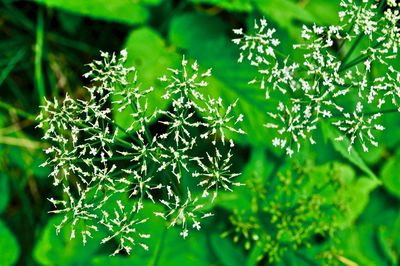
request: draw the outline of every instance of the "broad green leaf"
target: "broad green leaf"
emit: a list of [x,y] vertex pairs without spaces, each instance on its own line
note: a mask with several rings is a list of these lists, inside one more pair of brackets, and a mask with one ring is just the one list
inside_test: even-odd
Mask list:
[[[169,102],[160,98],[164,93],[163,85],[157,79],[167,72],[166,68],[175,67],[179,59],[179,58],[172,48],[166,46],[165,42],[159,34],[150,28],[146,27],[143,27],[131,32],[128,36],[124,45],[128,52],[127,66],[134,66],[138,72],[138,80],[142,89],[146,90],[153,86],[155,90],[148,95],[148,111],[150,115],[156,108],[161,109],[167,108]],[[128,108],[122,112],[118,112],[116,106],[113,113],[116,123],[127,129],[131,124],[132,120],[131,113],[132,110]]]
[[62,28],[67,32],[71,34],[73,34],[77,32],[81,26],[84,18],[76,14],[73,14],[69,12],[59,12],[57,19],[58,19],[60,23]]
[[91,261],[88,265],[93,266],[122,266],[143,265],[147,265],[145,260],[140,257],[138,259],[136,254],[132,254],[130,257],[126,257],[118,256],[113,257],[104,255],[98,256],[94,256]]
[[212,264],[212,259],[209,253],[205,236],[205,234],[198,232],[191,232],[187,239],[183,239],[179,235],[179,230],[174,228],[166,229],[165,226],[157,228],[153,223],[152,227],[156,230],[161,229],[162,235],[152,236],[160,245],[153,247],[145,254],[143,252],[139,253],[134,253],[129,257],[121,257],[97,256],[93,257],[89,265],[98,266],[112,266],[147,265],[151,266],[156,265],[181,266],[184,265],[207,266]]
[[265,99],[264,92],[257,87],[248,84],[248,81],[253,79],[256,72],[253,68],[247,65],[237,63],[238,53],[237,48],[226,35],[229,28],[224,22],[217,17],[194,13],[188,13],[176,17],[172,20],[169,33],[169,38],[172,43],[181,48],[194,60],[198,60],[200,67],[207,68],[212,67],[213,71],[213,76],[209,81],[209,85],[204,93],[208,93],[215,97],[221,97],[225,104],[230,104],[239,99],[237,106],[234,111],[236,115],[243,114],[245,118],[241,125],[248,135],[242,135],[232,134],[232,138],[243,144],[248,144],[256,146],[271,146],[271,137],[266,137],[267,131],[263,126],[266,122],[266,113],[269,107],[268,103]]
[[179,227],[175,227],[167,228],[166,222],[161,217],[155,217],[154,212],[160,212],[164,208],[159,204],[155,204],[146,201],[141,212],[138,213],[138,218],[149,218],[149,221],[138,226],[137,230],[146,234],[150,234],[150,237],[146,243],[149,247],[149,251],[143,250],[140,246],[132,250],[132,255],[126,258],[103,256],[96,256],[92,258],[89,265],[98,266],[107,265],[105,266],[120,265],[169,265],[173,266],[190,265],[210,265],[211,256],[207,250],[207,242],[205,236],[202,232],[191,230],[187,239],[183,239],[179,234],[180,232]]
[[228,10],[234,12],[236,11],[241,12],[248,12],[253,10],[252,1],[250,0],[191,0],[191,2],[198,4],[208,4]]
[[335,139],[339,134],[336,129],[327,123],[321,123],[324,134],[324,137],[330,140],[335,150],[365,173],[372,178],[380,182],[376,176],[372,171],[362,159],[354,147],[349,152],[348,149],[350,142],[346,137],[343,141],[336,141]]
[[[348,165],[338,162],[330,162],[325,164],[317,166],[312,166],[307,172],[310,177],[308,184],[304,185],[306,189],[303,193],[308,194],[312,194],[317,193],[324,197],[328,203],[336,203],[340,202],[343,208],[340,216],[337,216],[337,221],[342,229],[353,225],[358,217],[359,217],[366,207],[369,201],[370,194],[379,184],[379,180],[366,177],[357,177],[353,168]],[[339,190],[332,179],[334,179],[340,186]]]
[[363,224],[356,227],[345,230],[341,235],[341,244],[340,248],[344,250],[344,254],[339,257],[343,262],[344,259],[352,261],[360,265],[367,266],[386,265],[384,256],[378,248],[375,228],[372,226],[367,224]]
[[14,265],[18,259],[20,255],[20,249],[17,241],[14,235],[1,220],[0,221],[0,266],[7,266]]
[[369,195],[374,189],[380,185],[380,183],[378,180],[367,177],[356,177],[347,183],[348,188],[345,193],[344,197],[347,202],[349,208],[346,212],[346,218],[344,221],[344,226],[347,226],[355,222],[358,217],[363,212],[369,201]]
[[400,168],[400,150],[397,155],[387,160],[382,169],[381,174],[381,179],[385,188],[392,194],[397,197],[400,198],[400,176],[398,172],[397,172]]
[[392,265],[388,263],[393,259],[393,253],[397,254],[397,261],[400,248],[400,217],[399,212],[400,206],[398,202],[394,202],[392,197],[390,197],[382,190],[376,190],[371,195],[371,199],[367,207],[357,222],[356,226],[342,232],[339,236],[340,240],[340,244],[339,248],[344,252],[343,256],[361,265]]
[[[378,241],[384,255],[390,263],[390,265],[396,265],[398,255],[399,249],[396,250],[394,246],[395,246],[396,237],[400,236],[399,235],[399,229],[393,228],[388,229],[387,227],[382,226],[378,228]],[[394,234],[393,235],[393,231],[398,231]],[[400,215],[397,219],[399,221],[399,220]],[[399,222],[398,222],[397,227],[399,226]],[[390,230],[393,229],[395,230]]]
[[224,238],[223,238],[219,235],[213,234],[211,237],[211,243],[214,252],[222,264],[222,265],[229,266],[240,266],[245,265],[245,258],[243,253],[237,244],[236,247],[231,241],[230,239]]
[[183,265],[204,266],[208,266],[212,264],[212,258],[208,249],[208,245],[206,235],[208,235],[203,232],[196,232],[193,230],[189,233],[189,237],[185,240],[180,236],[178,230],[167,230],[167,235],[163,245],[159,260],[158,265],[164,265],[179,266]]
[[8,206],[9,200],[10,195],[9,188],[8,178],[6,174],[2,173],[0,173],[0,213],[2,213],[6,208]]
[[318,19],[319,23],[323,23],[323,25],[334,25],[338,23],[339,22],[339,18],[338,13],[341,9],[340,4],[340,0],[328,0],[330,1],[322,0],[308,0],[310,1],[306,1],[304,5],[304,9],[310,13],[316,18]]
[[299,2],[288,0],[257,0],[256,4],[261,13],[267,17],[272,19],[277,24],[282,28],[286,30],[292,38],[297,40],[300,39],[301,31],[301,25],[305,23],[318,23],[318,19],[302,7]]
[[51,8],[55,8],[93,18],[130,24],[144,23],[149,17],[149,12],[146,7],[146,5],[154,5],[160,3],[162,0],[115,0],[111,1],[107,0],[70,0],[66,1],[54,0],[34,0],[37,2],[45,5]]
[[260,258],[262,258],[263,254],[263,250],[261,246],[260,248],[260,245],[254,245],[248,257],[245,265],[248,266],[255,266],[259,265]]
[[62,216],[53,216],[48,222],[41,234],[34,249],[33,256],[36,262],[41,265],[72,265],[86,265],[95,252],[100,248],[100,234],[94,234],[94,239],[89,239],[85,247],[78,235],[75,239],[70,239],[70,230],[68,230],[69,225],[62,229],[60,234],[56,235],[55,225],[60,223]]
[[340,163],[334,163],[333,168],[336,172],[344,189],[337,191],[332,195],[331,195],[333,199],[340,197],[341,201],[345,203],[347,207],[344,211],[344,216],[341,221],[342,227],[347,227],[352,225],[365,209],[369,201],[369,195],[380,183],[378,179],[372,179],[368,177],[357,177],[353,169],[348,165]]

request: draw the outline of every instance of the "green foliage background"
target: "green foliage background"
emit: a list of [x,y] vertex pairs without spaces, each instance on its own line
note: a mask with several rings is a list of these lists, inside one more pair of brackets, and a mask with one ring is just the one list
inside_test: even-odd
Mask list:
[[[244,249],[243,243],[233,243],[231,235],[220,237],[223,233],[232,229],[227,217],[237,209],[251,210],[252,201],[246,186],[235,192],[221,196],[214,207],[216,214],[201,231],[192,233],[188,240],[182,240],[174,230],[165,231],[163,222],[147,224],[147,229],[152,235],[150,252],[138,250],[130,257],[109,257],[108,246],[99,246],[92,240],[84,248],[79,240],[70,241],[66,233],[56,237],[53,223],[60,218],[46,213],[52,208],[46,198],[62,195],[47,176],[49,169],[37,167],[46,159],[41,149],[47,145],[40,140],[41,132],[35,128],[35,117],[44,96],[61,98],[67,93],[76,98],[86,97],[83,87],[88,81],[82,78],[86,64],[98,57],[98,51],[118,51],[124,48],[128,50],[128,63],[137,67],[143,87],[155,86],[158,97],[163,93],[157,79],[164,74],[166,68],[177,65],[183,52],[191,59],[196,59],[203,68],[213,67],[213,75],[210,84],[210,93],[229,102],[240,99],[237,112],[244,114],[243,128],[248,135],[236,137],[240,147],[235,165],[243,174],[240,178],[243,183],[257,178],[268,184],[277,174],[291,169],[292,160],[285,158],[271,146],[272,133],[262,127],[267,118],[266,113],[270,108],[264,98],[264,92],[246,83],[254,77],[252,68],[244,64],[237,64],[238,51],[231,42],[231,28],[250,26],[255,18],[264,17],[277,29],[283,51],[289,53],[291,45],[299,40],[301,24],[314,22],[323,25],[336,23],[339,9],[339,0],[181,0],[52,0],[18,1],[2,0],[0,4],[0,241],[0,266],[13,265],[205,265],[268,265],[266,260],[256,261],[257,249]],[[293,160],[302,164],[323,165],[311,175],[310,183],[329,182],[327,165],[336,165],[347,190],[343,195],[335,194],[330,197],[345,196],[348,212],[338,237],[341,253],[335,258],[341,265],[398,265],[400,253],[400,173],[400,115],[388,114],[385,119],[386,130],[380,137],[381,146],[365,155],[353,150],[349,155],[346,145],[331,142],[332,130],[328,125],[324,126],[317,145],[306,149]],[[316,241],[313,245],[294,252],[285,252],[279,265],[320,265],[314,254],[323,241]],[[157,96],[148,101],[151,107],[168,108]],[[124,126],[128,113],[114,113],[118,123]],[[151,214],[151,206],[146,210]]]

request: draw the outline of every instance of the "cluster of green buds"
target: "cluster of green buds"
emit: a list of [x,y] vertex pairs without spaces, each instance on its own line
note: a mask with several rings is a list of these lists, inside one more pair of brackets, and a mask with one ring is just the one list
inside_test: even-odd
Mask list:
[[[229,218],[233,228],[223,234],[227,237],[231,237],[235,243],[242,243],[245,249],[254,251],[259,261],[264,260],[271,263],[280,261],[288,255],[310,247],[314,244],[317,235],[327,243],[326,248],[321,251],[321,256],[334,248],[336,239],[335,235],[341,228],[341,222],[346,214],[348,206],[344,200],[343,192],[346,188],[343,182],[342,165],[327,164],[322,166],[304,165],[294,165],[294,171],[288,170],[285,174],[279,173],[266,183],[263,177],[257,176],[247,182],[247,188],[250,193],[248,209],[236,209]],[[322,180],[315,180],[322,175],[326,178]]]

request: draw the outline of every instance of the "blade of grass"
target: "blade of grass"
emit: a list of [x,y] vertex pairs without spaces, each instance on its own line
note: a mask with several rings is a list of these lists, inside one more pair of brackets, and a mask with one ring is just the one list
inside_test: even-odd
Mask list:
[[18,137],[18,138],[13,137],[3,136],[0,135],[0,144],[7,145],[16,146],[28,149],[35,150],[41,149],[45,147],[41,142],[34,141],[29,139],[23,138]]
[[51,32],[47,34],[47,38],[48,40],[61,45],[90,54],[94,54],[95,49],[94,49],[89,45],[83,42],[70,39],[54,32]]
[[26,17],[21,11],[13,7],[11,3],[7,2],[3,2],[7,10],[11,16],[10,17],[14,19],[10,20],[15,23],[19,24],[29,30],[33,32],[34,32],[35,28],[35,27],[31,20]]
[[43,74],[42,64],[43,48],[44,26],[43,17],[43,9],[40,7],[38,10],[38,14],[36,32],[35,56],[35,64],[34,62],[35,73],[34,73],[36,89],[38,94],[41,105],[44,105],[45,89]]
[[19,50],[15,55],[15,56],[10,59],[8,64],[3,70],[0,74],[0,87],[4,81],[8,76],[14,68],[19,61],[23,58],[26,52],[26,49],[21,49],[23,50]]
[[21,106],[28,106],[28,101],[25,94],[22,91],[13,79],[6,79],[5,82],[6,83],[5,86],[7,86],[18,100],[21,104]]
[[15,107],[7,103],[0,100],[0,108],[1,108],[7,111],[12,111],[16,113],[18,115],[22,117],[30,120],[35,121],[35,115],[33,115],[29,113]]

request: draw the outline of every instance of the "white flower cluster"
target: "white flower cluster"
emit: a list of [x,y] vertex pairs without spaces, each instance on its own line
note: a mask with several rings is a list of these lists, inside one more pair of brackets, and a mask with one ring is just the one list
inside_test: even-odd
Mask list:
[[[349,138],[351,144],[348,148],[349,152],[357,139],[366,153],[369,145],[378,146],[375,136],[376,132],[384,130],[383,126],[379,124],[378,118],[385,112],[400,111],[400,71],[393,66],[397,56],[400,43],[400,11],[396,7],[396,1],[389,1],[387,6],[383,5],[385,1],[379,6],[372,1],[341,0],[343,11],[339,12],[340,24],[328,26],[303,26],[301,37],[304,42],[294,45],[294,52],[299,60],[295,60],[277,50],[279,42],[274,36],[275,29],[269,28],[265,18],[255,22],[255,34],[245,34],[241,28],[232,31],[239,36],[232,41],[240,47],[239,63],[246,60],[257,69],[257,76],[248,83],[259,83],[261,88],[266,90],[266,97],[275,106],[275,110],[268,113],[272,120],[265,127],[275,129],[278,135],[272,139],[272,144],[285,150],[287,155],[292,156],[294,152],[299,150],[303,141],[307,140],[312,144],[316,143],[313,137],[319,121],[327,121],[337,128],[342,134],[335,139],[339,141]],[[355,56],[356,46],[361,43],[367,43],[368,47]],[[382,74],[378,75],[375,69],[379,69]],[[343,53],[344,47],[348,47],[347,51]]]
[[[50,175],[54,180],[54,186],[62,185],[64,195],[62,200],[49,199],[56,209],[51,212],[65,215],[62,221],[56,228],[58,233],[66,223],[72,224],[71,238],[75,238],[79,231],[84,243],[97,231],[104,231],[108,233],[100,243],[114,241],[118,246],[113,255],[123,251],[129,254],[136,244],[148,249],[145,240],[151,236],[140,232],[140,225],[152,217],[140,218],[140,213],[145,207],[145,200],[164,206],[165,211],[154,213],[166,220],[170,226],[180,226],[184,239],[188,234],[188,228],[201,229],[200,220],[213,215],[205,210],[206,203],[215,199],[219,190],[232,190],[232,186],[242,185],[233,179],[239,175],[231,170],[232,148],[234,144],[231,139],[227,142],[226,132],[245,134],[238,126],[243,116],[236,117],[231,113],[237,102],[225,107],[221,99],[213,99],[205,95],[202,90],[208,85],[206,80],[211,74],[211,69],[201,73],[196,62],[190,65],[184,57],[180,69],[170,69],[171,75],[160,78],[166,84],[164,99],[173,102],[169,110],[148,111],[147,95],[154,90],[140,88],[135,68],[123,67],[128,55],[124,49],[120,55],[101,53],[101,60],[89,64],[90,71],[83,76],[91,78],[93,85],[88,88],[89,95],[88,100],[75,100],[68,96],[61,103],[56,99],[45,103],[38,118],[40,126],[45,132],[43,139],[51,144],[44,152],[50,156],[43,166],[50,165],[53,169]],[[129,108],[131,112],[131,125],[126,129],[117,124],[112,117],[110,105],[120,112]],[[159,129],[165,131],[152,134],[148,124],[156,117],[160,116]],[[215,153],[203,152],[201,144],[212,146]]]

